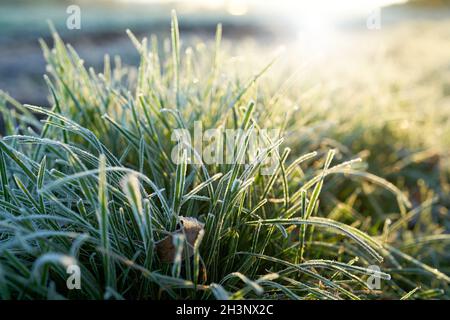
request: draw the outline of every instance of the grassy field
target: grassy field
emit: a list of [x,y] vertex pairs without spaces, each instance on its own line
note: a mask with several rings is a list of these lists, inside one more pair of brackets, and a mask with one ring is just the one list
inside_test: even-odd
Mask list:
[[[87,69],[72,47],[66,46],[55,32],[52,47],[42,43],[47,61],[50,109],[21,104],[4,93],[0,104],[6,132],[0,143],[0,299],[66,298],[113,299],[245,299],[449,299],[450,275],[449,163],[450,138],[450,30],[448,21],[414,22],[390,28],[389,32],[361,33],[335,38],[340,51],[309,51],[291,44],[283,53],[267,50],[267,46],[249,41],[221,43],[220,26],[215,41],[182,46],[176,21],[173,17],[171,38],[164,42],[130,37],[141,58],[138,68],[122,64],[119,57],[105,57],[104,70]],[[175,129],[184,128],[193,133],[195,122],[200,120],[205,128],[242,129],[246,133],[231,149],[248,164],[230,163],[203,164],[173,163],[171,156],[175,143],[171,138]],[[281,128],[279,137],[264,137],[266,145],[255,158],[249,146],[250,132]],[[73,264],[81,269],[81,290],[67,289],[67,268]],[[268,157],[276,159],[274,175],[263,175],[261,171]],[[380,278],[380,287],[371,286],[373,278]]]

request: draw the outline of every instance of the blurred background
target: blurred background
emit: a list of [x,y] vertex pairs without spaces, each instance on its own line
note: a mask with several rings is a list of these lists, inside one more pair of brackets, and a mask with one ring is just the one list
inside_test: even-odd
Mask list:
[[[233,40],[232,44],[238,47],[241,40],[256,42],[265,47],[292,46],[300,47],[303,53],[310,51],[313,56],[329,55],[332,51],[336,54],[342,48],[339,35],[355,37],[346,42],[363,51],[367,43],[372,42],[382,34],[386,35],[406,24],[426,22],[438,24],[450,18],[450,1],[440,0],[423,1],[381,0],[320,0],[312,1],[268,0],[264,1],[252,0],[88,0],[0,0],[0,88],[21,102],[47,106],[47,90],[41,76],[45,73],[45,64],[38,41],[38,37],[50,42],[50,34],[47,21],[52,21],[64,40],[74,46],[89,67],[100,68],[105,52],[111,55],[120,54],[125,63],[136,64],[138,57],[125,32],[127,27],[139,36],[152,34],[167,35],[170,30],[170,11],[175,8],[179,16],[182,38],[186,40],[191,36],[212,39],[217,22],[223,23],[224,40]],[[73,3],[81,8],[81,29],[69,30],[65,23],[70,14],[65,11]]]

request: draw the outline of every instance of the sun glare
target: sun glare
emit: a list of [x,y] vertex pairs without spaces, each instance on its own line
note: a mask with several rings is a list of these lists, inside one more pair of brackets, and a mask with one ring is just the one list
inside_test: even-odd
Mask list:
[[273,15],[284,16],[297,31],[298,39],[299,44],[306,47],[316,55],[319,56],[331,51],[335,46],[340,34],[338,26],[340,22],[357,15],[361,17],[365,16],[369,17],[375,9],[392,4],[406,2],[406,0],[313,0],[267,0],[263,1],[259,0],[117,0],[128,3],[153,4],[164,3],[173,5],[181,10],[195,11],[200,10],[223,10],[229,14],[234,16],[257,15],[261,13],[265,16],[268,14]]
[[383,6],[404,1],[400,0],[344,0],[340,1],[326,0],[307,1],[305,0],[285,0],[285,13],[298,30],[298,35],[299,43],[302,47],[306,47],[313,52],[317,56],[322,56],[332,50],[340,35],[338,26],[340,22],[353,16],[369,17],[374,10]]

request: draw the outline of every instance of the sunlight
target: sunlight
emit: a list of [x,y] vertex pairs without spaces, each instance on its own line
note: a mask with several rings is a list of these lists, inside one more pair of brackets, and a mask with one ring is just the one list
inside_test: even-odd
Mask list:
[[296,24],[298,29],[297,33],[298,35],[298,41],[303,45],[307,45],[309,49],[319,55],[322,55],[331,50],[334,40],[337,37],[334,22],[329,16],[325,16],[318,13],[311,13],[297,20]]
[[168,3],[188,5],[194,7],[198,6],[205,7],[240,7],[242,12],[244,7],[274,7],[290,10],[294,8],[301,8],[307,10],[312,9],[316,9],[327,12],[344,13],[352,12],[398,3],[406,2],[406,0],[342,0],[338,1],[334,0],[318,0],[314,1],[300,0],[267,0],[263,2],[259,0],[117,0],[122,2],[137,3]]
[[317,0],[313,2],[301,0],[286,0],[288,10],[285,13],[292,22],[297,27],[298,38],[300,43],[307,46],[311,51],[320,56],[332,50],[336,41],[339,37],[338,24],[342,21],[353,16],[369,17],[373,10],[386,5],[403,2],[403,0],[346,0],[342,1],[322,0]]
[[229,14],[235,16],[240,16],[260,12],[274,14],[278,14],[287,18],[297,30],[299,41],[303,43],[307,43],[309,48],[316,50],[318,52],[323,53],[331,49],[334,41],[337,36],[337,24],[341,21],[352,16],[358,15],[361,17],[368,16],[377,8],[392,4],[405,2],[406,0],[317,0],[313,1],[303,0],[267,0],[263,2],[259,0],[118,0],[129,3],[168,3],[181,6],[183,8],[193,10],[224,10]]

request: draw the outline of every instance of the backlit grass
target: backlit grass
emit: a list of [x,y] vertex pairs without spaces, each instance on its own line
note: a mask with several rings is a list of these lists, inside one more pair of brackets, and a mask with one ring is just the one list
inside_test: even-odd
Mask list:
[[[42,44],[47,63],[50,109],[20,104],[4,93],[1,106],[6,133],[0,142],[0,298],[5,299],[61,298],[118,299],[232,299],[253,298],[276,299],[319,299],[448,298],[449,272],[448,242],[448,140],[449,108],[435,108],[412,122],[386,121],[385,116],[410,114],[414,100],[400,96],[411,83],[386,82],[387,89],[359,76],[371,72],[346,70],[352,75],[343,77],[354,93],[340,89],[328,77],[314,72],[303,82],[292,81],[283,65],[283,56],[276,60],[267,52],[250,53],[242,69],[227,50],[221,50],[221,27],[217,29],[216,43],[185,47],[180,44],[177,21],[173,16],[170,42],[159,43],[156,38],[138,40],[130,33],[131,40],[141,56],[139,68],[123,66],[119,58],[106,58],[102,73],[86,68],[74,49],[65,45],[55,32],[53,47]],[[193,130],[194,121],[202,121],[205,128],[238,128],[249,130],[264,128],[281,128],[283,133],[250,164],[176,165],[171,159],[173,131],[178,128]],[[173,238],[177,253],[173,263],[162,263],[155,253],[155,244],[177,228],[181,216],[197,218],[205,227],[191,248],[182,234]],[[67,266],[73,264],[81,268],[81,290],[67,290]],[[277,161],[275,175],[260,175],[264,157],[275,154]],[[420,94],[421,87],[415,82],[418,101],[443,103],[443,95]],[[237,153],[244,157],[250,153],[244,138],[242,143],[234,146]],[[368,288],[368,278],[375,275],[381,277],[381,288]],[[267,64],[248,73],[248,66],[257,65],[262,58]],[[376,79],[393,76],[380,67]],[[380,271],[373,274],[372,266],[380,267]],[[315,80],[321,81],[320,88],[313,85]],[[373,93],[381,87],[387,91]]]

